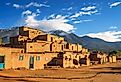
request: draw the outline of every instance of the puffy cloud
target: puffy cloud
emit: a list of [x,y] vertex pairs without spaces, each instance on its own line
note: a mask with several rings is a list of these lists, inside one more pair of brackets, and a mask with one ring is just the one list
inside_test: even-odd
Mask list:
[[92,10],[97,8],[95,7],[97,6],[90,6],[82,8],[81,9],[81,10],[86,11]]
[[48,18],[48,19],[53,18],[55,18],[55,14],[51,14]]
[[30,15],[34,15],[37,16],[41,13],[39,9],[37,9],[36,12],[33,13],[33,12],[29,10],[23,11],[21,15],[23,16],[21,17],[26,17]]
[[23,15],[28,15],[33,13],[29,10],[25,10],[27,11],[23,11],[22,14]]
[[89,11],[85,12],[81,11],[71,16],[70,18],[74,18],[84,15],[90,15],[94,14],[98,12],[98,10],[93,10],[95,11]]
[[110,8],[115,7],[121,4],[121,2],[115,2],[111,4],[110,7]]
[[26,25],[26,26],[37,27],[45,31],[58,30],[62,30],[68,32],[72,31],[73,29],[74,31],[74,26],[68,23],[69,20],[66,19],[66,16],[58,15],[54,17],[56,18],[48,19],[36,20],[36,16],[38,15],[35,14],[31,14],[33,15],[28,15],[25,21]]
[[[99,38],[109,42],[117,42],[117,41],[121,41],[121,31],[106,31],[106,32],[99,32],[99,33],[89,33],[89,34],[85,34],[85,35],[83,35],[84,36],[86,35],[86,36],[92,37],[92,38]],[[81,36],[82,36],[82,35]]]
[[40,22],[35,19],[36,15],[37,14],[31,14],[33,15],[28,15],[26,19],[25,18],[25,23],[28,25],[26,26],[37,27],[40,25],[38,23]]
[[22,8],[22,6],[18,4],[13,4],[13,7],[18,8]]
[[36,9],[37,13],[41,13],[41,12],[38,8],[37,11]]
[[78,12],[70,16],[70,18],[76,18],[80,16],[87,15],[92,15],[98,13],[98,9],[97,11],[96,6],[90,6],[86,7],[80,8],[82,9]]

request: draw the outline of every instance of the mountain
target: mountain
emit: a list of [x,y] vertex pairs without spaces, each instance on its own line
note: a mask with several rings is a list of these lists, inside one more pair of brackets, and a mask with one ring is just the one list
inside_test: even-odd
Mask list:
[[64,37],[65,41],[69,42],[70,43],[77,43],[81,44],[81,38],[78,36],[72,33],[68,33],[61,30],[56,30],[54,31],[50,31],[49,34],[51,34],[59,36]]
[[[109,53],[108,52],[116,50],[117,52],[117,50],[121,50],[121,42],[107,42],[101,39],[97,38],[93,38],[86,36],[80,37],[73,33],[68,33],[61,30],[53,30],[55,31],[51,31],[47,32],[47,33],[63,37],[66,39],[64,40],[70,43],[77,43],[83,46],[84,47],[88,48],[90,50],[97,50],[105,52]],[[7,29],[0,29],[0,37],[7,36],[11,36],[9,37],[13,36],[18,35],[18,27],[13,27],[15,28]]]
[[108,52],[116,50],[117,52],[117,50],[121,50],[121,42],[107,42],[101,39],[97,38],[93,38],[86,36],[82,37],[80,37],[83,41],[82,40],[82,45],[86,47],[91,50],[99,50],[104,52]]
[[97,38],[93,38],[86,36],[80,37],[73,33],[68,33],[61,30],[57,30],[55,31],[51,31],[48,33],[55,35],[60,36],[65,38],[65,41],[72,43],[77,43],[81,45],[82,45],[90,50],[97,50],[102,51],[107,53],[114,50],[121,50],[121,42],[107,42],[101,39]]

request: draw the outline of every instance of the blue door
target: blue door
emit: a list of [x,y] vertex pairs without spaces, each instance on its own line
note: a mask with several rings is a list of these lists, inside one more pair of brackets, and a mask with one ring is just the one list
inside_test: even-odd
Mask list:
[[4,63],[0,63],[0,69],[3,69],[4,67]]

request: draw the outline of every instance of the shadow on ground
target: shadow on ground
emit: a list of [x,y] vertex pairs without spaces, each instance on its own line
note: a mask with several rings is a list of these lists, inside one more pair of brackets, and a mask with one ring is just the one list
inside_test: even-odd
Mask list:
[[[105,74],[121,74],[121,67],[102,67],[98,68],[91,68],[89,69],[99,70],[101,71],[96,73],[100,74],[102,73]],[[109,71],[104,71],[104,70],[108,70]]]

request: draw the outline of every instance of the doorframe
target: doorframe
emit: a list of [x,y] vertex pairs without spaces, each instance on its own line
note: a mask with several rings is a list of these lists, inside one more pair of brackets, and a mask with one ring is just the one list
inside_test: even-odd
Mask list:
[[4,62],[1,64],[3,64],[3,68],[0,68],[0,69],[4,69],[5,67],[5,59],[5,55],[0,55],[2,58],[3,56],[3,60]]
[[29,59],[29,69],[34,69],[34,63],[35,62],[34,58],[35,60],[34,56],[30,56]]

